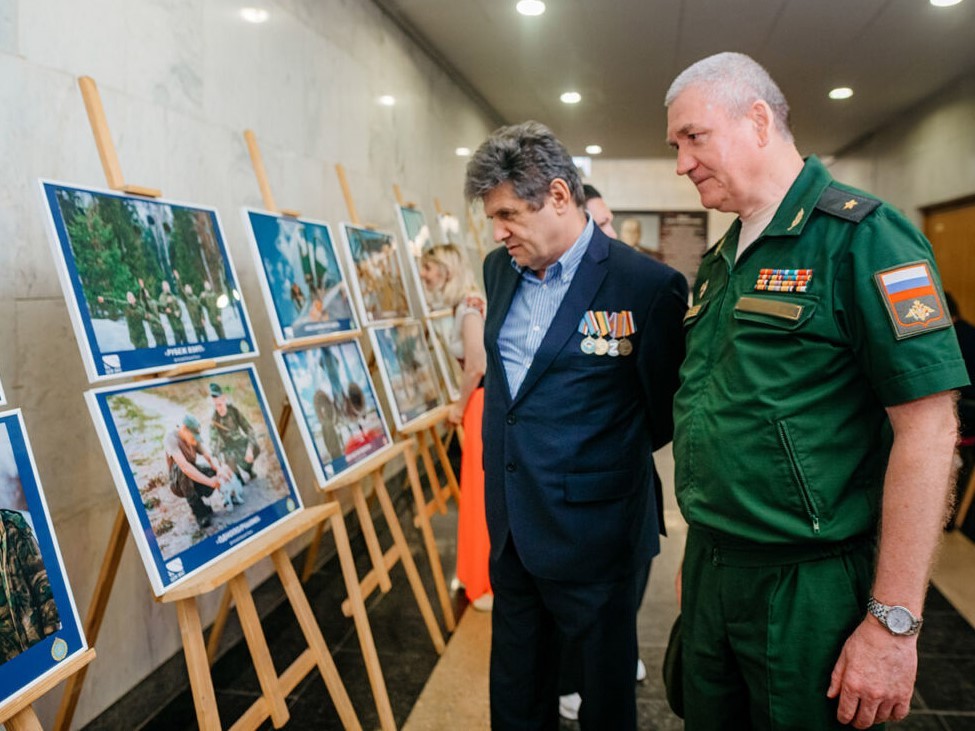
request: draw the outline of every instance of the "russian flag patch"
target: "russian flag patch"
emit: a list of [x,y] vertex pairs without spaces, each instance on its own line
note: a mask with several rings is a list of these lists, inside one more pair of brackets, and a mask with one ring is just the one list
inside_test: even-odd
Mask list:
[[946,311],[941,294],[932,277],[928,262],[919,261],[876,273],[875,280],[888,313],[897,339],[902,339],[926,332],[949,327],[951,323]]

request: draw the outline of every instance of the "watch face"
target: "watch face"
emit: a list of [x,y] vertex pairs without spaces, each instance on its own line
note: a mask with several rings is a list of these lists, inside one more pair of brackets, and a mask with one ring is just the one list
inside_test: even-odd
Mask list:
[[907,609],[899,606],[894,606],[889,609],[887,615],[887,625],[890,631],[897,634],[903,634],[909,631],[913,624],[913,617]]

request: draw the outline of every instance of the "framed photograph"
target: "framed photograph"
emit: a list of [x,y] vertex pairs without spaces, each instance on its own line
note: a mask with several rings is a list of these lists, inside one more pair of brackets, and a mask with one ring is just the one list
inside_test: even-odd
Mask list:
[[216,210],[207,208],[40,180],[40,187],[48,222],[48,230],[66,300],[90,382],[119,376],[156,373],[181,363],[205,359],[220,361],[256,355],[252,332]]
[[421,259],[423,252],[429,248],[433,243],[430,229],[425,220],[423,212],[416,208],[397,204],[395,208],[402,232],[405,244],[403,248],[404,258],[407,267],[410,271],[411,280],[424,316],[428,316],[432,313],[444,310],[445,306],[426,290],[420,277]]
[[453,313],[449,311],[441,316],[426,318],[427,325],[434,356],[443,378],[447,393],[451,401],[455,401],[460,398],[463,375],[463,369],[458,359],[451,354],[449,344],[453,336],[454,320]]
[[449,213],[439,213],[437,216],[438,226],[440,230],[440,239],[442,242],[451,243],[459,246],[463,246],[463,237],[461,230],[460,219]]
[[134,536],[157,597],[300,509],[302,505],[253,364],[205,372],[180,379],[162,379],[87,391],[86,397]]
[[359,327],[354,314],[345,273],[337,255],[328,224],[307,219],[296,219],[272,213],[244,208],[243,213],[245,226],[248,230],[265,300],[274,330],[275,341],[280,346],[338,333],[359,333]]
[[0,572],[3,590],[0,596],[0,714],[31,687],[57,668],[62,662],[87,648],[27,436],[20,409],[0,413]]
[[392,234],[343,223],[342,228],[344,242],[351,266],[354,296],[360,315],[360,321],[366,325],[409,317],[411,313],[396,240]]
[[330,481],[361,461],[391,445],[392,440],[380,407],[359,342],[355,339],[326,345],[274,353],[291,402],[296,407],[296,419],[320,486],[325,488]]
[[400,430],[413,421],[445,403],[438,381],[430,349],[424,336],[422,325],[415,320],[401,323],[369,328],[369,334],[373,350],[376,355],[385,391],[393,413],[396,428]]

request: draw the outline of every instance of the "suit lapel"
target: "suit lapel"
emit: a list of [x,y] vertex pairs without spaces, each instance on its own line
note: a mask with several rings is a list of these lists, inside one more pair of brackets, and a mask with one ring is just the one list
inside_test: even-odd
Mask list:
[[520,279],[520,273],[510,263],[510,258],[505,258],[499,265],[500,270],[496,289],[488,300],[487,315],[485,326],[485,342],[491,345],[487,348],[488,356],[494,360],[496,369],[503,379],[504,384],[503,391],[507,402],[511,403],[510,389],[507,379],[507,373],[501,358],[498,346],[498,341],[500,330],[505,320]]
[[577,269],[570,285],[534,358],[526,376],[514,398],[514,402],[520,400],[533,386],[544,372],[551,364],[568,339],[577,331],[581,317],[589,306],[607,274],[608,238],[596,228],[588,248]]

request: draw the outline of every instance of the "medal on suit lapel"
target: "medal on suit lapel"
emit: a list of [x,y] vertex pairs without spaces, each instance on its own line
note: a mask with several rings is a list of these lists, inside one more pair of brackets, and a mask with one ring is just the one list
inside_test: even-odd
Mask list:
[[598,328],[599,337],[595,340],[595,354],[598,356],[606,355],[609,349],[609,345],[604,336],[610,332],[606,311],[599,311],[595,313],[595,317]]
[[607,355],[611,357],[618,357],[619,353],[619,341],[617,338],[617,324],[619,320],[619,313],[613,312],[608,314],[608,325],[612,336],[608,343]]
[[594,313],[588,310],[580,321],[578,331],[585,336],[580,344],[581,351],[587,355],[595,353],[596,342],[592,335],[598,333],[598,327],[596,324]]
[[621,356],[629,356],[633,351],[633,346],[627,336],[632,335],[636,330],[633,320],[632,311],[622,311],[617,319],[618,331],[620,337],[618,349]]

